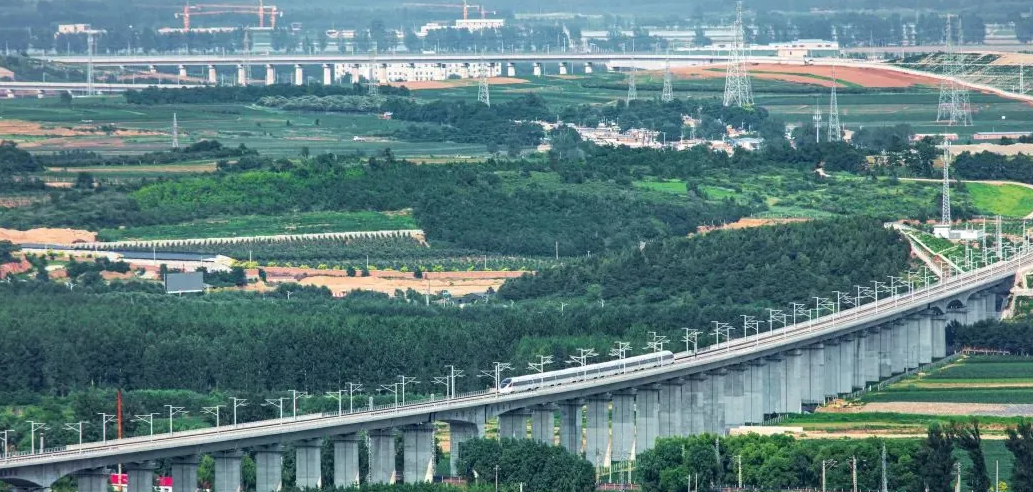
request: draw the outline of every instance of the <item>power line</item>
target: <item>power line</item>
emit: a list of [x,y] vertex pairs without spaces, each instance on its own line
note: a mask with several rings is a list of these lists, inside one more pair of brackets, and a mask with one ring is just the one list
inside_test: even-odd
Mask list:
[[727,69],[725,81],[725,89],[723,101],[723,106],[733,106],[744,107],[753,105],[753,97],[747,64],[748,58],[744,27],[742,16],[742,2],[738,1],[736,9],[736,19],[733,29],[733,40],[730,52],[730,61]]

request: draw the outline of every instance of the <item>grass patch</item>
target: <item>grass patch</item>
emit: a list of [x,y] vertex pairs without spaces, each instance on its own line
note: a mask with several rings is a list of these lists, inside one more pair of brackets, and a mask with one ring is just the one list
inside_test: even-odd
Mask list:
[[966,183],[965,186],[975,206],[981,210],[991,214],[1012,217],[1024,217],[1033,211],[1033,190],[1022,186],[1009,184],[1003,185],[998,185],[979,183]]
[[664,181],[640,181],[634,182],[634,186],[642,188],[670,193],[674,194],[683,195],[687,193],[686,186],[684,182],[680,180],[668,180]]
[[99,232],[98,237],[104,241],[164,239],[181,239],[215,237],[231,237],[265,235],[292,234],[409,229],[417,228],[415,221],[409,214],[389,214],[378,212],[362,211],[358,212],[313,212],[273,216],[238,216],[201,219],[178,224],[145,226],[116,229],[104,229]]
[[1015,356],[1011,357],[1003,356],[993,357],[968,357],[926,376],[926,379],[949,380],[955,379],[960,380],[1005,381],[1026,380],[1033,379],[1033,358]]
[[1025,387],[1006,387],[984,388],[980,387],[942,388],[920,388],[909,385],[902,387],[892,387],[884,391],[871,393],[863,397],[864,402],[915,402],[1013,404],[1033,404],[1033,388]]

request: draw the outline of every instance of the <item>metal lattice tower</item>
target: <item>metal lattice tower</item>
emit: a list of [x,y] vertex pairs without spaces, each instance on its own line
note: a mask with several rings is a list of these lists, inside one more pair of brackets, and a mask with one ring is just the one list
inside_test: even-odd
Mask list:
[[733,40],[729,54],[730,58],[725,79],[725,88],[723,102],[723,106],[733,106],[744,107],[753,105],[753,98],[747,63],[748,61],[747,46],[742,15],[742,2],[739,1],[736,8],[736,19],[733,29]]
[[[972,126],[972,121],[968,90],[960,81],[966,75],[965,58],[955,48],[953,29],[953,15],[947,14],[945,33],[946,52],[943,57],[943,75],[947,78],[941,81],[937,117],[937,122],[945,122],[950,126]],[[959,43],[963,40],[959,20],[959,25],[957,38]]]
[[178,121],[176,112],[173,115],[172,138],[172,149],[179,149],[178,126]]
[[670,62],[668,57],[665,57],[663,80],[663,88],[661,98],[661,102],[669,102],[673,101],[673,76],[671,70]]
[[[952,76],[954,66],[953,62],[954,52],[952,34],[952,27],[951,16],[949,13],[946,18],[945,37],[945,52],[942,61],[943,75],[948,78]],[[951,82],[947,78],[940,81],[940,91],[937,114],[937,122],[949,120],[952,111],[951,100]]]
[[489,74],[490,66],[482,60],[481,65],[481,70],[478,94],[478,102],[482,103],[489,107],[490,107]]
[[[962,79],[967,75],[966,59],[962,52],[955,51],[954,56],[954,63],[955,67],[953,80],[951,126],[970,126],[973,124],[972,120],[969,93],[967,86],[962,83]],[[958,26],[958,46],[962,46],[964,41],[961,20],[959,17]]]
[[628,90],[626,99],[626,103],[630,105],[631,101],[635,100],[637,97],[636,76],[636,72],[634,66],[629,69],[628,78]]
[[87,95],[94,95],[94,85],[93,62],[95,47],[95,42],[92,30],[87,32],[88,63],[87,64]]
[[950,195],[949,188],[949,168],[951,156],[951,145],[949,140],[945,140],[943,159],[942,165],[943,171],[942,196],[941,213],[941,225],[950,225],[952,221],[951,216]]
[[378,97],[378,93],[379,89],[378,84],[378,77],[377,48],[377,44],[374,40],[372,47],[372,54],[370,66],[370,76],[367,82],[367,89],[369,97]]
[[835,70],[835,65],[832,66],[832,83],[830,99],[827,141],[831,142],[840,141],[842,137],[842,128],[840,123],[836,88],[837,80]]
[[813,118],[812,117],[815,127],[815,131],[816,143],[820,143],[820,131],[821,127],[822,115],[820,107],[820,104],[816,104],[815,111]]

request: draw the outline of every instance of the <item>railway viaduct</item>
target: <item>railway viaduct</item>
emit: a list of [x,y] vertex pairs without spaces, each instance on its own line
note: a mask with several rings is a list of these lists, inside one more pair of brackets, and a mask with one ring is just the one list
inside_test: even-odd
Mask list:
[[[924,288],[885,297],[782,328],[721,342],[697,352],[679,352],[669,365],[514,393],[476,392],[439,400],[357,409],[353,412],[308,415],[199,430],[113,440],[12,455],[0,460],[0,479],[22,490],[46,489],[63,476],[75,475],[81,492],[106,492],[109,468],[120,463],[128,470],[130,492],[150,492],[156,459],[171,459],[174,492],[194,492],[199,454],[211,453],[215,460],[215,491],[240,491],[242,449],[255,452],[258,492],[272,492],[280,488],[283,444],[294,443],[299,488],[321,486],[320,447],[325,439],[333,440],[334,485],[349,486],[359,481],[359,439],[364,434],[370,446],[370,482],[427,481],[434,475],[434,423],[449,424],[454,469],[463,441],[484,435],[486,423],[497,418],[500,436],[558,444],[599,465],[628,460],[653,446],[658,437],[725,432],[738,426],[761,423],[770,416],[797,413],[830,397],[851,392],[948,355],[944,332],[949,322],[967,324],[998,316],[1017,273],[1033,268],[1033,253],[1023,250],[1008,260],[941,280]],[[404,470],[395,471],[395,432],[403,434]]]

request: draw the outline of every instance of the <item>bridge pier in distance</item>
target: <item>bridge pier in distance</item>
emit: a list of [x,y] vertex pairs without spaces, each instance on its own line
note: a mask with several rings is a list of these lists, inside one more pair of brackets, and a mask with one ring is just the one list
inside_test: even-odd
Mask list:
[[215,466],[215,475],[213,487],[214,492],[241,492],[242,488],[241,483],[241,461],[243,454],[240,450],[217,452],[213,455]]
[[658,419],[658,437],[665,437],[679,436],[685,434],[690,424],[691,415],[694,411],[692,395],[690,393],[690,382],[680,378],[660,382],[658,397],[659,402]]
[[660,384],[638,387],[636,397],[636,413],[635,417],[636,437],[636,446],[635,453],[638,454],[653,448],[660,433]]
[[333,79],[332,66],[329,64],[322,64],[322,70],[323,84],[328,86],[333,84]]
[[805,352],[799,349],[795,349],[785,354],[786,359],[786,373],[783,379],[785,402],[784,409],[785,413],[794,414],[802,413],[802,406],[804,383],[807,377],[805,373],[808,360],[805,356]]
[[433,481],[435,448],[434,443],[434,428],[433,423],[411,425],[402,428],[403,441],[404,445],[403,454],[404,459],[403,478],[406,483],[428,482]]
[[839,340],[839,360],[838,383],[836,387],[836,393],[841,394],[846,394],[851,392],[853,388],[854,375],[856,355],[856,339],[852,336],[848,335]]
[[853,334],[855,338],[854,345],[853,358],[853,370],[852,389],[863,389],[866,384],[866,362],[867,348],[869,336],[868,330],[863,330]]
[[893,329],[892,324],[885,324],[880,327],[879,359],[878,380],[887,379],[893,375],[892,366],[892,335]]
[[559,435],[559,445],[563,447],[570,452],[580,455],[582,453],[583,415],[584,400],[577,399],[561,402],[559,405],[560,412]]
[[881,329],[877,327],[868,328],[867,335],[864,339],[864,357],[862,362],[865,384],[879,381],[880,346],[881,342]]
[[[345,434],[347,435],[334,436],[333,441],[334,463],[334,484],[335,488],[346,488],[357,486],[360,480],[359,457],[359,445],[360,437],[356,434]],[[264,492],[260,490],[255,492]]]
[[500,439],[505,438],[526,439],[528,435],[527,422],[530,412],[525,409],[518,409],[506,413],[500,414],[498,418],[498,430]]
[[1000,319],[1000,312],[997,307],[998,297],[995,292],[988,292],[986,298],[985,297],[986,304],[984,308],[984,314],[986,315],[986,319]]
[[702,394],[703,398],[702,403],[703,407],[702,418],[704,432],[716,434],[723,434],[727,430],[725,415],[727,404],[724,399],[728,371],[723,368],[706,373],[707,378],[703,382]]
[[611,461],[630,461],[635,447],[635,400],[636,392],[633,388],[612,393],[612,435],[612,442]]
[[839,340],[828,340],[824,342],[823,354],[824,358],[824,383],[823,398],[833,398],[838,396],[838,380],[840,368],[839,357]]
[[128,463],[125,467],[128,481],[127,488],[127,492],[153,492],[154,488],[154,480],[155,464],[150,461],[142,461],[144,462]]
[[926,311],[919,320],[918,349],[919,364],[927,364],[933,361],[932,352],[932,315]]
[[608,465],[609,433],[610,420],[609,413],[610,396],[605,394],[588,397],[586,405],[587,410],[586,417],[587,425],[585,455],[586,459],[596,467]]
[[972,325],[981,320],[985,319],[983,311],[986,303],[981,293],[974,293],[969,298],[965,305],[965,324]]
[[323,438],[317,438],[299,441],[295,444],[296,454],[296,485],[299,489],[312,488],[321,488],[322,483],[321,476],[322,469],[321,464],[321,451],[323,442]]
[[177,457],[171,460],[171,476],[173,483],[172,488],[172,492],[196,492],[197,488],[197,477],[198,459],[196,455],[191,456]]
[[931,317],[932,349],[932,355],[933,359],[940,359],[946,357],[946,334],[947,318],[944,314]]
[[394,433],[393,429],[382,429],[367,432],[370,440],[370,456],[369,469],[370,473],[369,482],[384,484],[394,483],[395,479],[395,446]]
[[555,412],[557,408],[554,404],[537,405],[531,409],[531,434],[533,440],[550,445],[554,445],[555,427]]
[[807,372],[806,389],[803,393],[802,400],[812,404],[818,404],[824,401],[825,360],[824,351],[824,344],[818,343],[805,348],[804,354],[806,361]]
[[78,484],[78,492],[108,492],[110,480],[110,471],[105,467],[93,468],[79,471],[75,473]]
[[516,71],[515,64],[511,62],[508,62],[504,65],[506,65],[507,75],[509,77],[516,77],[517,73]]
[[905,372],[906,368],[906,328],[902,320],[896,320],[890,323],[891,329],[891,369],[893,374],[899,374]]
[[558,67],[559,75],[568,75],[568,71],[569,71],[567,62],[560,62]]
[[784,357],[772,357],[767,359],[767,371],[768,383],[765,389],[766,400],[764,410],[765,415],[779,415],[787,413],[787,404],[786,400],[787,392],[786,388],[787,380],[787,359]]
[[208,82],[211,84],[218,84],[218,76],[216,68],[214,64],[209,64],[207,67]]
[[282,461],[283,450],[282,446],[278,444],[262,446],[254,448],[256,473],[256,492],[276,492],[282,489],[282,473],[283,459]]
[[484,431],[483,427],[476,424],[464,422],[449,422],[450,442],[450,453],[449,453],[451,472],[454,477],[459,473],[458,465],[462,450],[462,445],[467,441],[476,437],[483,437]]
[[744,423],[753,424],[759,424],[763,422],[764,409],[765,403],[765,387],[768,382],[767,373],[767,364],[762,360],[749,361],[744,374],[744,400],[745,408]]
[[584,74],[589,75],[593,73],[593,63],[591,62],[585,62],[584,69]]
[[908,370],[917,368],[919,365],[920,316],[910,316],[904,321],[905,333],[905,365]]
[[533,74],[535,77],[539,77],[543,76],[542,64],[539,62],[535,62],[533,65]]
[[723,400],[725,405],[724,412],[724,428],[729,428],[741,426],[746,422],[745,389],[745,384],[746,368],[740,365],[727,367],[728,371],[724,378],[724,391]]
[[265,64],[265,85],[274,85],[276,82],[276,70],[273,64]]

